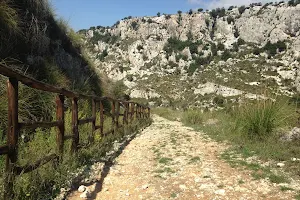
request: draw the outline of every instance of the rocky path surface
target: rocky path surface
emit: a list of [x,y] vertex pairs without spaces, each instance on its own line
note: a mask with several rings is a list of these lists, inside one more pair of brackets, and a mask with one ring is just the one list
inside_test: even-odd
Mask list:
[[[184,199],[188,200],[197,199],[293,199],[293,195],[292,191],[281,191],[278,185],[271,183],[264,179],[254,180],[249,171],[230,167],[231,166],[218,157],[227,147],[208,139],[203,133],[195,132],[190,128],[183,126],[181,122],[173,122],[157,116],[153,116],[154,123],[137,136],[124,150],[111,167],[102,183],[96,183],[88,187],[92,194],[91,199],[106,200],[133,199]],[[67,199],[74,200],[81,199],[79,192],[74,192]]]

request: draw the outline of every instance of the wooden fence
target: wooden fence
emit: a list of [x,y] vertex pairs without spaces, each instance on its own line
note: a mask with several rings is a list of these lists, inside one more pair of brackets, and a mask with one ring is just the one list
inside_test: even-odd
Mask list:
[[[72,140],[71,153],[76,153],[80,147],[79,140],[80,135],[78,127],[80,125],[91,123],[92,125],[91,133],[89,139],[90,144],[94,141],[95,130],[99,130],[101,136],[105,136],[109,134],[113,134],[119,128],[123,127],[131,122],[135,119],[146,118],[150,118],[150,108],[137,103],[117,100],[107,97],[101,97],[79,94],[41,82],[20,74],[5,66],[0,63],[0,73],[4,76],[8,77],[7,85],[8,103],[8,116],[7,139],[7,144],[4,146],[0,146],[0,155],[6,155],[6,173],[4,186],[5,190],[4,199],[13,199],[13,186],[15,177],[21,174],[28,173],[53,160],[62,158],[64,150],[64,142],[67,140]],[[57,94],[56,99],[56,121],[50,122],[20,122],[18,118],[18,88],[19,82],[32,88],[43,91]],[[21,129],[30,128],[39,128],[37,127],[48,128],[57,127],[56,143],[57,147],[57,153],[48,155],[32,164],[24,166],[18,166],[16,165],[18,158],[18,145],[19,133]],[[92,100],[92,115],[90,118],[82,119],[78,119],[78,100],[81,99]],[[72,99],[72,104],[71,108],[72,112],[72,131],[72,135],[65,135],[65,128],[66,126],[64,118],[65,114],[64,103],[67,98]],[[104,132],[104,115],[105,115],[111,118],[112,122],[109,132]],[[104,110],[104,102],[108,101],[111,105],[109,110]],[[96,115],[98,111],[100,114],[100,124],[96,125]],[[121,116],[123,119],[123,125],[120,124],[119,119]],[[123,108],[123,112],[119,112],[121,107]]]

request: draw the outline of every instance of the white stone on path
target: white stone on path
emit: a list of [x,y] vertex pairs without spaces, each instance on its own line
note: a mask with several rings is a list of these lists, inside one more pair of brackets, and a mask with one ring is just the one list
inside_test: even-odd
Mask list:
[[213,193],[220,195],[225,195],[225,190],[223,189],[221,189],[216,191]]
[[86,186],[82,185],[78,188],[78,192],[82,193],[83,192],[86,190]]

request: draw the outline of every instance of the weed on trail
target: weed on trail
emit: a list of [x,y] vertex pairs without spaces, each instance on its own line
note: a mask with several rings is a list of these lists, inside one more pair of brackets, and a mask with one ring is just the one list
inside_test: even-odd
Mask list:
[[290,181],[285,176],[280,174],[276,174],[272,172],[270,167],[265,167],[257,163],[254,163],[245,161],[239,153],[232,149],[228,149],[223,153],[221,154],[221,158],[227,161],[231,166],[235,168],[237,167],[246,169],[252,171],[251,176],[256,180],[261,179],[265,179],[267,178],[270,182],[275,183],[289,183]]

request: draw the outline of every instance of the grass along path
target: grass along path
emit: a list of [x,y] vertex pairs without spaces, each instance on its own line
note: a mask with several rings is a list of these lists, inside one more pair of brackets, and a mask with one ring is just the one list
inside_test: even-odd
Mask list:
[[[252,176],[252,170],[248,168],[242,168],[234,167],[220,157],[224,156],[229,160],[228,146],[214,141],[210,139],[203,133],[194,131],[193,129],[183,126],[181,122],[172,121],[153,115],[154,123],[146,129],[131,142],[117,159],[101,185],[97,184],[92,185],[88,188],[91,192],[98,191],[92,198],[94,199],[158,199],[223,199],[291,199],[295,196],[296,191],[290,190],[285,185],[286,190],[278,183],[273,183],[266,178],[259,179]],[[67,199],[74,200],[79,199],[80,193],[75,192]]]

